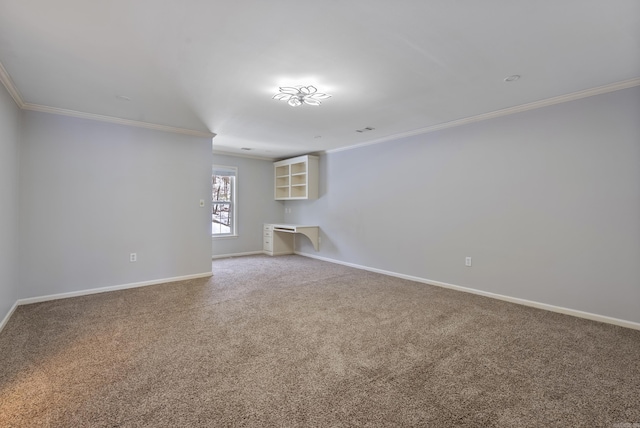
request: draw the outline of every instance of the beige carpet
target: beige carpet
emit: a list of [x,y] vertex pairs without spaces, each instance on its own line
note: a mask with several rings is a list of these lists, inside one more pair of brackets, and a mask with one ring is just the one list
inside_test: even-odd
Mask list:
[[349,426],[512,427],[622,427],[640,423],[640,332],[416,283],[297,256],[256,256],[213,261],[214,277],[42,303],[19,307],[0,336],[0,427],[161,427],[274,426],[345,427]]

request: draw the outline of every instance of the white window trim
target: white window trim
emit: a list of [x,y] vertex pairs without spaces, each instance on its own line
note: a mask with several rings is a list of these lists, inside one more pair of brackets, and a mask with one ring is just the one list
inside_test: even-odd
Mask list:
[[[229,234],[212,234],[212,239],[223,239],[236,238],[240,235],[236,234],[238,229],[237,220],[238,203],[237,200],[238,174],[238,167],[234,166],[222,165],[218,165],[214,164],[212,167],[212,177],[215,170],[223,170],[234,171],[235,175],[234,181],[232,187],[232,226],[233,232]],[[213,206],[213,199],[212,201],[212,208]]]

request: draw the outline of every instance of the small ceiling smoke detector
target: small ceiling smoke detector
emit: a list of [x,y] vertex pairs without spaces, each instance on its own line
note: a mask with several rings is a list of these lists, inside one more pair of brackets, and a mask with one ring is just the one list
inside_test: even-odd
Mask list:
[[511,75],[505,78],[504,79],[505,82],[512,82],[517,80],[522,76],[518,75]]
[[127,101],[127,102],[131,101],[131,98],[123,95],[116,95],[116,98],[121,101]]

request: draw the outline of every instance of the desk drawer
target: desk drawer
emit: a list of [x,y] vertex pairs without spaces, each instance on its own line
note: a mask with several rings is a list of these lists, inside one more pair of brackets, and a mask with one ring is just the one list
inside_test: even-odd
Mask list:
[[273,231],[271,230],[264,230],[263,236],[265,237],[263,238],[269,238],[273,236]]
[[273,251],[273,242],[272,238],[267,238],[266,236],[263,240],[263,250],[266,251]]

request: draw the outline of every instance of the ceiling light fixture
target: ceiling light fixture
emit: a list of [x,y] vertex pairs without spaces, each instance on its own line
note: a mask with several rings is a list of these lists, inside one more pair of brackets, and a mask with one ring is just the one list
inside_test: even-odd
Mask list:
[[503,80],[506,82],[512,82],[517,80],[522,76],[518,75],[512,75],[507,77]]
[[290,106],[295,107],[305,104],[310,105],[320,105],[322,100],[329,98],[331,95],[323,93],[317,92],[317,88],[313,86],[297,86],[293,87],[280,87],[279,89],[280,93],[274,95],[272,98],[278,100],[286,101]]

